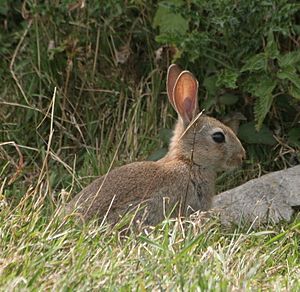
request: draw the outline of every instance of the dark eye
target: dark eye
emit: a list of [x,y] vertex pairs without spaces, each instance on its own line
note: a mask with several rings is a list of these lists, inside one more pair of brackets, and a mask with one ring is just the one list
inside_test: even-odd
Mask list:
[[225,141],[225,137],[223,133],[221,132],[216,132],[212,134],[212,136],[213,140],[217,143],[224,143]]

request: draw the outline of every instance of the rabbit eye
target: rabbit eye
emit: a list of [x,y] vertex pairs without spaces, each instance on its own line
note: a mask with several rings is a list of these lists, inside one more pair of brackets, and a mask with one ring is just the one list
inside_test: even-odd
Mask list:
[[213,140],[217,143],[224,143],[225,141],[225,137],[223,133],[221,132],[216,132],[212,134],[212,136]]

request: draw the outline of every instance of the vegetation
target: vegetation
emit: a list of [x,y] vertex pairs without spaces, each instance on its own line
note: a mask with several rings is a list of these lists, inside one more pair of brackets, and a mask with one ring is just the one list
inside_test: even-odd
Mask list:
[[156,228],[140,234],[132,233],[125,236],[118,229],[110,230],[105,226],[98,226],[92,222],[82,227],[70,221],[63,222],[55,216],[57,208],[98,175],[103,174],[111,167],[142,159],[157,159],[165,153],[172,126],[176,118],[167,100],[165,90],[165,74],[169,64],[175,62],[193,72],[200,82],[200,107],[213,116],[224,119],[233,112],[240,112],[247,119],[240,122],[239,135],[247,151],[248,158],[243,168],[218,177],[218,190],[227,189],[264,173],[300,163],[300,44],[300,6],[297,0],[234,1],[230,0],[171,0],[150,2],[142,0],[122,1],[38,1],[32,0],[20,1],[1,0],[0,5],[0,266],[0,290],[62,290],[119,289],[234,290],[299,290],[299,217],[294,217],[294,222],[263,226],[255,230],[250,226],[241,226],[224,229],[217,218],[200,221],[195,217],[184,222],[167,220]]

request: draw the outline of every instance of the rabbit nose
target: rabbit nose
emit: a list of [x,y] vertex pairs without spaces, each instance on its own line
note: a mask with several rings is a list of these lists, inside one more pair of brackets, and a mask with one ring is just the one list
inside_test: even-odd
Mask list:
[[240,154],[237,155],[237,156],[241,163],[246,159],[246,151],[243,149],[245,148],[243,148]]

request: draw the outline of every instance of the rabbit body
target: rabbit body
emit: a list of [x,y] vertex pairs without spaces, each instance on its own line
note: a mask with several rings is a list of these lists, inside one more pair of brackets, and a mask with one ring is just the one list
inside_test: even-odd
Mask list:
[[245,156],[245,151],[240,142],[232,130],[214,118],[199,114],[197,98],[198,82],[189,71],[181,71],[177,65],[171,65],[168,72],[167,85],[169,100],[179,116],[170,145],[168,155],[156,162],[137,162],[122,166],[97,179],[85,188],[67,205],[65,215],[76,211],[87,220],[93,218],[105,219],[110,223],[115,224],[123,215],[129,211],[135,212],[135,222],[140,221],[147,225],[154,225],[163,220],[165,216],[187,215],[197,210],[208,210],[211,206],[217,172],[239,166]]
[[[103,176],[97,179],[78,194],[68,207],[70,211],[75,209],[78,203],[78,211],[83,214],[86,220],[97,216],[97,218],[104,218],[106,214],[107,221],[114,224],[128,211],[133,211],[138,207],[142,208],[137,214],[135,219],[142,221],[147,225],[154,225],[163,220],[165,215],[169,215],[174,207],[173,214],[178,216],[179,206],[180,202],[184,200],[189,212],[200,209],[205,210],[210,207],[212,198],[214,191],[213,177],[203,176],[196,166],[192,166],[192,170],[186,162],[169,160],[169,161],[162,160],[157,162],[138,162],[122,166],[111,171],[107,176]],[[146,208],[142,207],[145,202]]]

